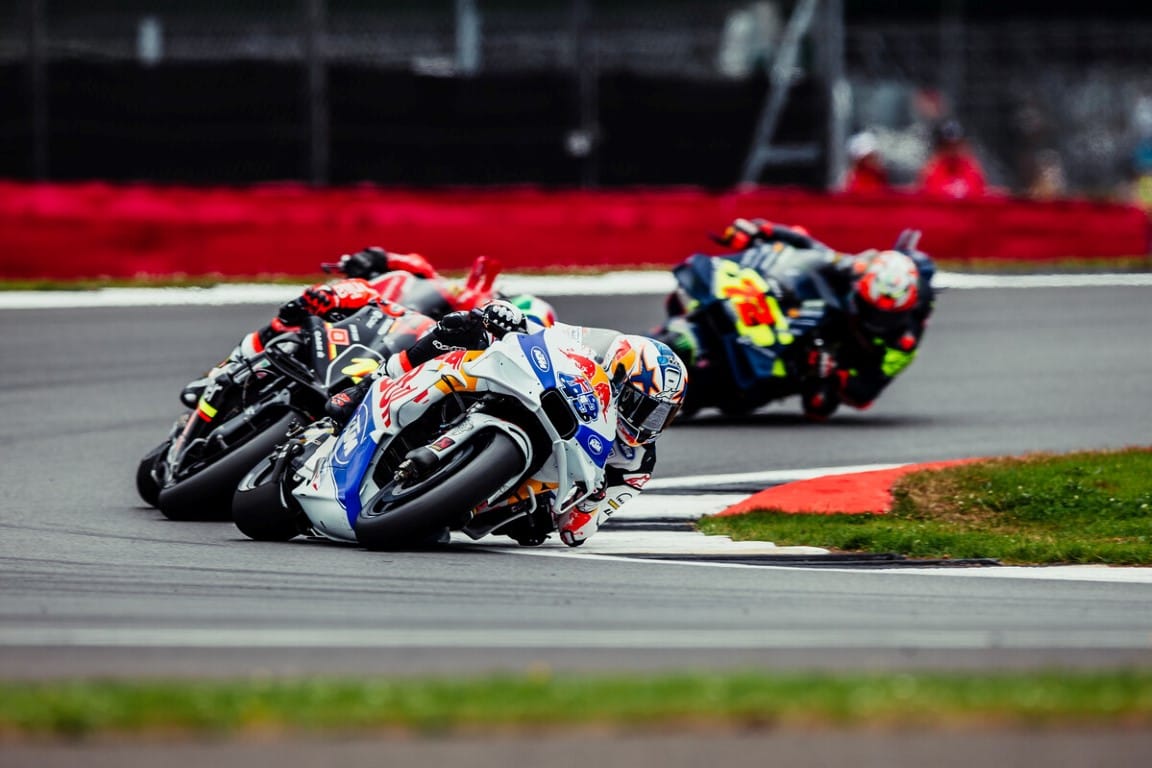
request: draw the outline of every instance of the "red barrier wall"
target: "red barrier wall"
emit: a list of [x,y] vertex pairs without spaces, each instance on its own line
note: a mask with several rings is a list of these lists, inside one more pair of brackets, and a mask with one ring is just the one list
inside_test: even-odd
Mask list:
[[549,191],[527,188],[429,190],[362,188],[314,189],[293,185],[206,189],[103,184],[35,185],[0,182],[0,276],[11,278],[69,278],[172,273],[250,275],[264,273],[315,274],[320,262],[373,243],[396,251],[421,251],[443,270],[465,270],[479,253],[499,257],[509,270],[586,265],[671,264],[696,251],[716,251],[706,237],[740,215],[801,224],[830,245],[848,252],[889,245],[907,225],[923,230],[922,247],[938,259],[977,261],[990,258],[1028,260],[1133,256],[1149,252],[1149,219],[1137,207],[1076,201],[1042,203],[998,198],[952,201],[896,193],[872,196],[825,195],[795,190],[761,189],[746,192],[710,193],[696,189]]

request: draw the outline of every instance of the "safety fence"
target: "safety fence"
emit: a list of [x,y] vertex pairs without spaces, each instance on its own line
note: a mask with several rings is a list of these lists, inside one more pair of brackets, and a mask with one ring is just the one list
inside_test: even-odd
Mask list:
[[103,184],[29,184],[0,181],[0,276],[7,278],[77,278],[152,275],[310,275],[319,272],[319,264],[373,243],[395,251],[420,251],[443,271],[465,270],[480,253],[497,258],[510,270],[597,268],[633,265],[669,265],[694,252],[720,250],[707,237],[740,215],[803,225],[816,237],[845,252],[890,245],[905,226],[923,230],[922,248],[939,259],[977,264],[992,259],[1031,261],[1128,257],[1149,253],[1149,218],[1134,206],[1083,201],[1040,202],[1003,198],[952,200],[897,193],[863,196],[765,188],[723,193],[686,188],[595,191],[524,188],[466,188],[423,190],[362,187],[316,189],[298,185],[202,188]]

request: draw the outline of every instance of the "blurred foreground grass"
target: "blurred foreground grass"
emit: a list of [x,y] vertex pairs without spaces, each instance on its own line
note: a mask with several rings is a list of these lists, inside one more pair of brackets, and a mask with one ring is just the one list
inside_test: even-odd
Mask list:
[[913,557],[938,558],[996,558],[1008,563],[1152,565],[1152,448],[1133,448],[1125,450],[1031,455],[1018,458],[998,458],[936,470],[913,472],[899,479],[893,487],[893,511],[880,515],[788,514],[779,510],[766,510],[738,516],[705,518],[698,524],[705,533],[726,534],[737,540],[771,540],[781,545],[802,544],[844,551],[894,552]]
[[310,679],[173,682],[148,681],[0,682],[0,738],[40,737],[75,738],[98,734],[185,734],[308,733],[366,731],[434,734],[490,728],[536,732],[554,727],[591,726],[630,730],[645,728],[888,725],[1039,725],[1098,724],[1152,726],[1152,670],[1093,672],[854,674],[770,674],[765,672],[596,677],[551,676],[548,672],[477,679],[381,680]]

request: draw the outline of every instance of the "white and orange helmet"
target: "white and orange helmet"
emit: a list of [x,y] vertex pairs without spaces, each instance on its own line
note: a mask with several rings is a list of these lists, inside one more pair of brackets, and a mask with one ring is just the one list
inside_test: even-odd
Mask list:
[[679,357],[665,344],[645,336],[633,335],[622,335],[615,340],[606,353],[605,368],[611,378],[617,401],[617,436],[626,444],[634,447],[649,443],[656,439],[675,417],[683,403],[687,382],[687,374]]

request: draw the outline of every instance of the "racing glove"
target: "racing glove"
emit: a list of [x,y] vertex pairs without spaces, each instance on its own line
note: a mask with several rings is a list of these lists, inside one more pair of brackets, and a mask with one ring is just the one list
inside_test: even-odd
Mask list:
[[520,333],[527,333],[527,322],[522,310],[509,302],[501,300],[495,300],[487,304],[480,309],[482,324],[487,331],[497,338],[502,338],[505,334],[513,332]]
[[336,310],[347,312],[355,311],[363,307],[378,296],[367,282],[359,278],[350,278],[330,284],[319,284],[309,287],[299,299],[308,313],[319,316],[324,316]]
[[440,276],[423,255],[415,253],[390,253],[378,246],[371,246],[355,253],[342,255],[337,268],[350,278],[361,278],[370,279],[389,271],[398,270],[408,272],[420,278],[431,279]]
[[723,234],[715,238],[719,243],[737,250],[743,250],[759,240],[764,239],[766,233],[770,233],[772,228],[771,224],[762,219],[753,219],[737,218],[724,230]]
[[349,278],[370,278],[389,270],[389,255],[384,249],[377,246],[372,246],[352,254],[343,254],[338,263],[338,269]]
[[482,349],[487,346],[487,339],[481,310],[475,309],[467,311],[457,311],[446,314],[426,333],[409,348],[390,357],[385,364],[385,373],[391,377],[396,377],[435,357],[455,350]]
[[328,417],[332,418],[335,423],[342,427],[347,424],[371,387],[375,379],[369,376],[363,379],[352,386],[341,391],[332,396],[325,404],[325,412]]
[[280,306],[276,319],[273,322],[273,327],[279,324],[281,328],[288,327],[300,327],[309,313],[300,299],[294,299]]
[[743,250],[757,244],[778,241],[799,248],[814,248],[815,242],[804,227],[779,225],[761,218],[749,219],[737,218],[727,227],[722,235],[713,237],[716,242],[737,250]]

